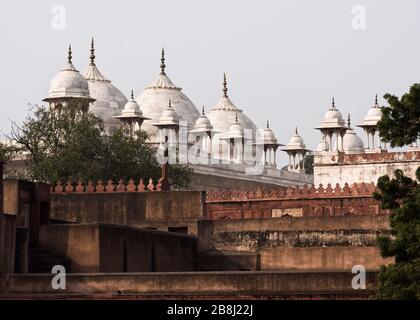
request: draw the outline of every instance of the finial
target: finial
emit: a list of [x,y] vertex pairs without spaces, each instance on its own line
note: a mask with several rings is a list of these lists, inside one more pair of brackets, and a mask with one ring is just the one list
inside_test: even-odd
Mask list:
[[228,91],[227,86],[226,73],[224,73],[223,84],[223,97],[228,97],[227,92]]
[[161,75],[165,75],[165,67],[166,69],[165,60],[165,55],[164,48],[162,48],[161,53],[161,66],[160,64],[161,71]]
[[131,99],[134,100],[134,93],[132,88],[131,93]]
[[68,52],[68,63],[72,63],[72,52],[71,45],[69,45]]
[[267,120],[267,125],[266,123],[267,129],[270,128],[269,125],[269,120]]
[[335,109],[335,99],[333,95],[332,100],[332,108]]
[[93,36],[91,42],[90,57],[91,65],[95,65],[95,51],[94,44],[94,40]]
[[205,113],[205,109],[203,104],[202,109],[202,114],[204,117]]
[[298,128],[296,126],[295,130],[295,134],[298,135]]
[[169,99],[169,101],[168,105],[169,109],[172,109],[171,103],[171,99]]
[[238,120],[237,113],[235,113],[235,122],[238,123]]
[[376,93],[375,100],[375,107],[379,107],[378,100],[378,96]]
[[347,125],[348,123],[348,128],[351,128],[351,121],[350,114],[348,114]]

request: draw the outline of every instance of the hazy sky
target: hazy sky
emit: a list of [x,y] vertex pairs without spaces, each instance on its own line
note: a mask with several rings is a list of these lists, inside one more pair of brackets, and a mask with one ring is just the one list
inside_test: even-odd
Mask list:
[[[318,126],[334,94],[337,107],[345,116],[350,112],[354,123],[360,123],[367,110],[373,103],[375,92],[381,96],[388,91],[399,95],[407,91],[410,85],[420,80],[420,0],[391,1],[300,0],[229,0],[91,1],[87,0],[69,1],[1,1],[0,3],[0,84],[2,100],[1,107],[0,130],[8,133],[11,119],[21,121],[28,112],[28,103],[39,103],[47,95],[50,81],[66,62],[67,47],[70,42],[73,48],[73,62],[78,70],[83,71],[88,63],[90,38],[95,37],[98,68],[127,96],[132,87],[137,94],[157,76],[159,69],[160,50],[163,45],[166,51],[167,74],[200,109],[201,105],[212,107],[220,98],[223,71],[227,72],[230,98],[261,128],[268,118],[280,142],[286,143],[297,125],[309,148],[315,148],[320,139],[320,134],[312,128]],[[352,26],[352,9],[356,4],[366,7],[366,30],[355,30]],[[54,16],[51,11],[56,4],[66,8],[66,30],[55,30],[51,23]]]

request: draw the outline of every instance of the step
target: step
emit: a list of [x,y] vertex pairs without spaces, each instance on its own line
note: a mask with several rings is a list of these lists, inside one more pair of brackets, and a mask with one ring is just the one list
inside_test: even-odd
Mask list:
[[200,253],[198,259],[198,269],[201,271],[251,271],[260,270],[260,258],[259,254],[254,252],[232,251],[224,251],[213,250]]

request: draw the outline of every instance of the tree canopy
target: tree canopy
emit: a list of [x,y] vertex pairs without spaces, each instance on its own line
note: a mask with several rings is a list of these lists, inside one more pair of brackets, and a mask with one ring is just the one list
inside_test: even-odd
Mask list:
[[[401,170],[396,170],[392,179],[388,175],[378,179],[378,192],[373,196],[382,202],[383,208],[391,209],[392,213],[390,217],[391,237],[379,237],[378,242],[382,257],[395,257],[395,263],[382,267],[379,276],[379,285],[377,291],[377,299],[420,299],[420,167],[416,172],[417,181],[405,176]],[[392,147],[400,147],[414,143],[420,138],[420,84],[414,84],[409,91],[400,98],[388,93],[384,97],[390,105],[383,108],[382,117],[378,124],[378,129],[382,140],[391,144]]]
[[400,98],[394,95],[387,93],[384,97],[387,101],[389,105],[382,108],[382,118],[378,124],[378,129],[381,137],[384,142],[390,143],[392,147],[400,147],[414,143],[420,138],[420,84],[413,84],[408,92]]
[[[106,136],[102,120],[91,113],[81,112],[71,104],[56,111],[52,111],[43,106],[36,107],[32,115],[28,116],[21,126],[13,124],[11,137],[22,149],[27,155],[29,179],[53,183],[60,181],[90,180],[94,181],[111,179],[115,181],[122,179],[126,181],[132,178],[136,180],[152,178],[158,180],[161,175],[161,169],[154,156],[156,150],[148,143],[148,138],[145,132],[140,130],[133,137],[122,129],[118,130]],[[186,187],[189,182],[190,171],[186,166],[174,165],[169,169],[170,183],[176,187]]]
[[382,236],[378,238],[378,242],[382,257],[395,257],[395,263],[387,266],[382,266],[379,277],[379,286],[377,292],[377,297],[381,299],[420,299],[420,183],[420,168],[416,171],[417,181],[405,176],[401,170],[395,170],[395,178],[391,179],[387,176],[381,177],[378,181],[378,187],[379,191],[374,194],[375,198],[382,201],[383,208],[389,209],[393,210],[390,217],[391,237]]

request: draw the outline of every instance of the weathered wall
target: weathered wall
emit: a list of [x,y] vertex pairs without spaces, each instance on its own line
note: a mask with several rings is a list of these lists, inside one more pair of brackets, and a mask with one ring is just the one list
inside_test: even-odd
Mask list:
[[196,220],[203,218],[205,196],[203,193],[194,191],[180,192],[134,192],[78,193],[55,193],[51,195],[51,219],[56,220],[74,223],[94,223],[99,222],[124,225],[137,226],[142,226],[146,222],[150,222],[153,228],[153,223],[161,227],[162,223],[167,223],[169,227],[179,227],[179,221],[185,221],[183,225],[192,228]]
[[403,170],[406,175],[415,179],[415,173],[420,164],[420,151],[410,151],[406,152],[386,152],[355,154],[333,153],[320,153],[315,155],[314,176],[314,185],[331,183],[333,185],[337,183],[342,184],[347,183],[351,184],[364,182],[368,183],[372,182],[377,183],[378,178],[384,175],[388,175],[392,176],[395,170],[399,169]]
[[198,230],[199,242],[199,252],[204,253],[210,251],[220,251],[229,253],[238,252],[258,253],[260,257],[259,261],[261,270],[282,269],[335,269],[348,270],[357,264],[362,264],[367,268],[378,269],[381,264],[385,264],[391,261],[381,258],[376,243],[376,236],[383,234],[389,234],[388,215],[378,216],[353,216],[331,217],[305,217],[295,218],[289,217],[264,219],[200,221]]
[[14,272],[15,262],[16,231],[16,216],[0,213],[0,274],[10,274]]
[[[59,294],[110,294],[117,295],[117,291],[123,294],[153,295],[182,297],[189,296],[211,296],[222,297],[228,295],[236,297],[244,296],[263,297],[279,297],[283,296],[297,298],[302,295],[319,298],[323,295],[333,295],[337,298],[341,297],[366,297],[373,294],[377,284],[377,272],[366,272],[366,290],[354,290],[351,285],[354,275],[349,271],[314,271],[294,272],[278,271],[276,272],[201,272],[163,273],[91,274],[67,274],[66,290],[60,290]],[[52,275],[26,275],[24,276],[0,277],[0,292],[7,294],[13,293],[28,294],[58,294],[51,286]]]
[[372,195],[376,187],[372,184],[363,184],[350,186],[346,183],[341,187],[337,185],[333,189],[331,185],[315,187],[268,189],[270,190],[232,191],[211,192],[207,193],[206,212],[206,219],[212,220],[225,219],[244,219],[280,217],[287,215],[296,217],[315,216],[369,215],[388,214],[388,210],[381,209],[380,202],[374,199]]
[[71,272],[115,272],[186,271],[195,270],[196,248],[196,238],[191,236],[150,230],[143,230],[121,226],[101,224],[82,224],[78,225],[54,225],[41,227],[40,246],[46,248],[71,259]]

